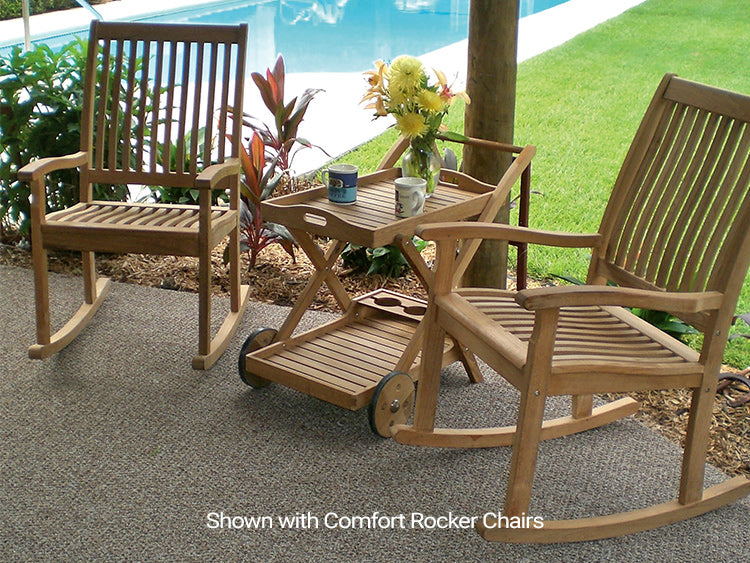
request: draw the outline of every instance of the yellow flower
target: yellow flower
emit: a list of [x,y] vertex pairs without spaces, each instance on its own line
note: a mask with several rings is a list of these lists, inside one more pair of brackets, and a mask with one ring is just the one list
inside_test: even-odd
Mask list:
[[376,70],[371,70],[366,72],[368,82],[372,90],[380,90],[384,85],[384,79],[387,75],[388,71],[387,65],[383,61],[379,60],[375,62]]
[[391,66],[389,77],[389,87],[392,93],[395,90],[406,94],[414,92],[419,88],[425,76],[424,70],[421,62],[414,57],[408,56],[400,56],[395,59]]
[[369,109],[376,109],[376,114],[375,112],[376,117],[380,116],[384,116],[388,113],[382,96],[375,97],[375,102],[369,104],[364,108]]
[[428,132],[428,127],[423,118],[419,113],[410,112],[396,116],[396,128],[404,135],[411,139],[421,136]]
[[421,90],[417,96],[417,104],[423,109],[433,113],[439,113],[445,110],[447,106],[445,102],[438,93],[431,90]]
[[406,105],[408,103],[408,99],[406,94],[400,90],[390,88],[388,93],[389,95],[389,108],[393,109],[397,108],[402,105]]

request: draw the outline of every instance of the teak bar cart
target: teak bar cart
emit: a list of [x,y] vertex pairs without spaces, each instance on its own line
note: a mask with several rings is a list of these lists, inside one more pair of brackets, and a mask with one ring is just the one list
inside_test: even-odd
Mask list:
[[[521,150],[496,187],[483,183],[461,172],[443,169],[435,193],[426,201],[424,214],[399,220],[394,214],[394,180],[401,175],[401,168],[389,168],[359,178],[357,200],[352,206],[328,202],[326,187],[320,187],[273,199],[262,204],[263,219],[286,225],[314,266],[315,271],[280,329],[260,328],[248,336],[239,354],[239,373],[244,382],[257,389],[276,382],[352,411],[369,405],[369,422],[374,432],[385,437],[391,437],[390,426],[408,420],[412,409],[423,334],[422,319],[426,309],[426,301],[382,289],[352,299],[334,272],[333,266],[348,242],[373,249],[393,243],[398,247],[425,288],[431,288],[433,275],[412,240],[416,227],[425,222],[459,221],[468,219],[491,220],[505,201],[516,180],[523,175],[522,189],[529,190],[529,168],[535,149],[531,145]],[[327,285],[344,314],[338,319],[297,335],[292,335],[323,283]],[[443,359],[444,365],[461,360],[472,382],[481,382],[482,376],[472,355],[455,338],[445,340]],[[477,246],[466,245],[459,256],[467,265]],[[325,253],[315,240],[315,236],[328,237],[331,241]]]

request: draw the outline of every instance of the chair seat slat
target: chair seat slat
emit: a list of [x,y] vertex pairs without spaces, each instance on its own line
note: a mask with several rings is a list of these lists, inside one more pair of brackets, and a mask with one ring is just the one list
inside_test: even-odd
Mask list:
[[[684,364],[690,362],[686,358],[665,347],[619,317],[612,316],[608,311],[597,308],[587,308],[593,322],[587,323],[578,310],[574,321],[569,319],[568,312],[577,308],[561,308],[554,348],[553,365],[560,361],[569,361],[576,359],[581,361],[612,362],[632,361],[637,364],[645,364],[672,362]],[[482,297],[475,299],[470,295],[465,296],[468,302],[484,315],[488,308],[502,307],[513,311],[512,320],[508,320],[509,315],[504,319],[492,318],[522,342],[527,344],[531,336],[534,320],[534,313],[522,308],[516,303],[512,294],[504,293],[493,299]]]

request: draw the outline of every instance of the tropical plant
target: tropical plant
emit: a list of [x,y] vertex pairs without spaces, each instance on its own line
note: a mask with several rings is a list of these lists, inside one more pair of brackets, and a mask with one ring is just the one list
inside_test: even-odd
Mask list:
[[299,98],[294,98],[288,103],[284,102],[285,86],[285,69],[283,57],[279,55],[272,69],[267,69],[265,76],[254,71],[251,76],[259,91],[265,105],[274,117],[273,128],[247,113],[242,114],[243,124],[251,129],[252,133],[247,150],[243,147],[241,152],[243,173],[240,222],[241,238],[241,250],[248,252],[251,269],[255,267],[257,256],[262,249],[271,244],[279,244],[295,259],[294,250],[297,245],[291,233],[281,225],[264,221],[261,215],[261,202],[272,196],[277,187],[283,182],[294,184],[295,180],[292,169],[292,162],[299,149],[315,147],[312,143],[297,135],[299,127],[311,102],[320,89],[306,89]]
[[[5,241],[13,236],[27,237],[30,223],[29,185],[17,179],[17,171],[28,162],[41,157],[60,156],[79,151],[81,114],[83,99],[83,70],[85,66],[86,41],[75,40],[56,53],[45,45],[40,45],[25,53],[16,46],[7,57],[0,57],[0,235]],[[47,211],[63,209],[78,201],[77,170],[62,170],[46,175]],[[128,196],[127,185],[94,185],[95,198],[107,200],[125,200]]]
[[[74,8],[79,6],[75,0],[30,0],[30,10],[31,14],[39,14],[52,11]],[[22,0],[3,0],[0,4],[0,20],[18,18],[22,16]],[[91,0],[92,4],[102,3],[101,0]]]
[[265,76],[254,71],[251,76],[261,95],[263,102],[273,117],[273,128],[261,120],[247,113],[243,114],[243,123],[260,136],[266,148],[266,158],[268,162],[275,161],[275,168],[290,181],[294,183],[294,174],[292,168],[293,159],[300,149],[313,147],[324,150],[298,135],[298,130],[310,103],[322,89],[306,89],[300,97],[296,97],[287,103],[284,101],[285,91],[285,69],[283,57],[279,55],[272,69],[267,69]]
[[[258,132],[253,132],[248,150],[241,146],[241,158],[243,177],[241,182],[240,221],[240,249],[249,254],[249,268],[254,269],[259,252],[271,244],[280,244],[290,255],[295,260],[294,250],[297,245],[291,233],[282,225],[264,221],[261,216],[261,203],[273,193],[282,176],[275,173],[276,159],[267,165],[265,158],[265,145]],[[228,254],[225,250],[224,261],[228,262]]]
[[[348,243],[344,249],[341,255],[344,266],[355,272],[367,275],[381,275],[392,278],[402,277],[409,269],[409,265],[396,245],[388,245],[376,248],[367,248],[356,244]],[[413,237],[412,241],[416,249],[421,252],[429,243],[417,237]]]

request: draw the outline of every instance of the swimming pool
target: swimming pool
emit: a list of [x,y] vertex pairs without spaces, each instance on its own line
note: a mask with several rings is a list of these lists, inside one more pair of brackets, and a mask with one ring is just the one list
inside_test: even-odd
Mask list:
[[[288,72],[354,72],[369,69],[375,59],[389,60],[402,53],[419,55],[465,39],[468,33],[469,0],[260,0],[245,0],[209,3],[144,17],[135,16],[131,20],[172,23],[221,24],[247,22],[249,26],[248,69],[262,69],[269,65],[278,53],[283,53]],[[521,17],[561,4],[568,0],[520,0]],[[87,30],[84,25],[80,29],[57,36],[35,39],[35,43],[43,41],[55,49],[69,42],[76,36],[85,37]],[[7,54],[12,46],[0,46],[0,54]]]

